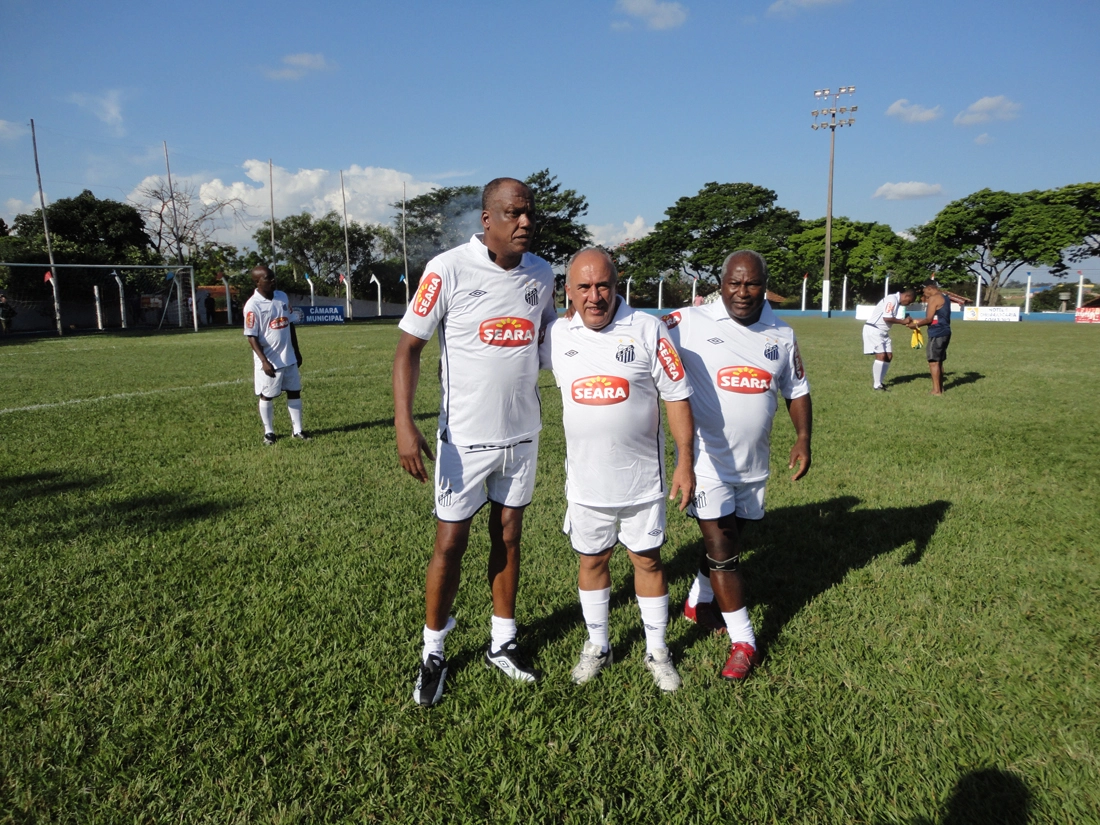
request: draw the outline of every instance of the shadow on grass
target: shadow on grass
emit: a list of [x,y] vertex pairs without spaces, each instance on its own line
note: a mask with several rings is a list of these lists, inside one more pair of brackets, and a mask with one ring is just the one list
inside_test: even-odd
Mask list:
[[[347,433],[379,427],[393,427],[393,417],[355,423],[342,426],[309,430],[309,435],[316,437],[322,435],[337,433]],[[437,418],[438,412],[414,414],[413,418],[418,421]]]
[[[917,563],[950,507],[950,502],[937,501],[915,507],[855,510],[861,499],[844,495],[827,501],[769,511],[761,523],[748,525],[744,533],[745,554],[741,566],[748,605],[766,604],[757,634],[758,646],[763,656],[788,622],[813,599],[841,582],[850,571],[860,569],[878,557],[910,544],[914,547],[901,562],[904,566]],[[670,581],[695,575],[702,552],[701,539],[685,547],[666,564]],[[697,627],[695,639],[708,633]],[[691,635],[684,642],[690,647]],[[669,611],[678,616],[678,608]]]
[[922,817],[912,821],[912,825],[1026,825],[1030,822],[1031,794],[1023,780],[1011,772],[990,768],[967,773],[956,783],[941,815],[937,820],[929,820]]
[[31,474],[0,478],[0,508],[4,509],[9,536],[26,537],[31,546],[40,546],[45,543],[70,541],[83,536],[112,531],[131,536],[146,537],[186,524],[207,520],[241,506],[241,502],[211,499],[180,490],[129,495],[104,502],[88,502],[88,491],[108,486],[112,482],[108,476],[79,476],[53,472]]
[[[963,373],[954,373],[947,371],[944,378],[944,390],[974,383],[985,378],[983,374],[971,371]],[[931,387],[931,379],[928,372],[918,372],[905,375],[892,376],[887,382],[888,386],[907,384],[917,381],[928,381]]]

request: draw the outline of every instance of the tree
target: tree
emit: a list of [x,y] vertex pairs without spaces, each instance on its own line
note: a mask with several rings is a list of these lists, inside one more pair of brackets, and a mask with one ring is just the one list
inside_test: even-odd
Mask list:
[[666,211],[666,219],[658,222],[651,234],[629,244],[620,251],[638,286],[638,279],[647,283],[650,291],[661,273],[679,273],[688,278],[698,276],[713,288],[718,283],[722,262],[732,252],[742,248],[754,249],[764,256],[772,268],[782,271],[787,252],[787,237],[800,229],[798,213],[776,206],[776,192],[750,183],[706,184],[696,195],[682,198]]
[[1025,265],[1063,268],[1063,252],[1081,244],[1088,233],[1080,210],[1066,203],[1049,203],[1042,192],[1014,193],[984,189],[947,205],[930,223],[913,230],[917,240],[915,248],[926,268],[938,271],[938,278],[944,285],[980,277],[983,281],[983,300],[989,305],[996,305],[1003,285],[1017,269]]
[[[319,294],[339,294],[344,290],[339,281],[339,274],[347,275],[344,226],[340,217],[334,210],[319,218],[315,218],[307,212],[277,220],[275,226],[278,254],[271,248],[270,221],[265,221],[253,235],[261,257],[270,262],[280,258],[290,269],[289,284],[285,267],[280,267],[278,273],[284,288],[292,285],[296,290],[309,291],[304,276],[309,275]],[[352,294],[364,297],[371,273],[371,264],[381,256],[379,246],[380,227],[349,221],[347,229],[348,247],[350,253]]]
[[[130,205],[107,199],[97,199],[90,190],[84,190],[79,196],[56,200],[46,210],[55,262],[59,264],[157,264],[140,213]],[[40,208],[30,213],[15,216],[11,234],[0,237],[0,259],[14,262],[50,265]],[[57,275],[62,297],[87,300],[94,286],[112,278],[107,270],[64,268]],[[41,287],[43,271],[19,266],[11,271],[8,285],[32,289]],[[124,270],[120,274],[126,281],[138,278]]]
[[[832,228],[832,245],[831,272],[834,288],[845,275],[849,278],[849,296],[879,300],[887,273],[893,276],[903,269],[903,257],[910,242],[899,236],[888,225],[872,222],[856,222],[844,217],[834,217]],[[802,231],[788,237],[789,251],[784,273],[773,269],[771,289],[790,297],[801,290],[801,281],[804,273],[823,274],[825,243],[825,218],[801,222]],[[816,302],[820,300],[819,292],[811,298]]]
[[586,226],[576,220],[588,212],[587,199],[572,189],[562,190],[555,176],[551,175],[548,168],[531,175],[524,181],[532,191],[537,218],[535,238],[530,251],[546,260],[553,266],[560,268],[565,266],[570,257],[590,242],[590,234]]
[[248,217],[244,201],[239,198],[204,198],[193,184],[169,188],[167,181],[161,178],[154,178],[138,189],[139,198],[135,205],[144,220],[154,249],[166,262],[174,258],[178,264],[187,263],[192,255],[214,241],[217,231],[226,228],[229,217],[243,223]]
[[[443,251],[468,241],[471,235],[481,230],[481,187],[469,185],[454,187],[441,187],[406,201],[405,231],[410,277],[414,285],[427,261]],[[391,204],[396,210],[394,237],[399,241],[401,237],[401,201]]]
[[1081,183],[1039,193],[1038,197],[1041,202],[1057,207],[1070,207],[1076,211],[1082,223],[1080,227],[1083,233],[1079,242],[1074,244],[1068,255],[1070,261],[1077,262],[1096,256],[1100,256],[1100,183]]

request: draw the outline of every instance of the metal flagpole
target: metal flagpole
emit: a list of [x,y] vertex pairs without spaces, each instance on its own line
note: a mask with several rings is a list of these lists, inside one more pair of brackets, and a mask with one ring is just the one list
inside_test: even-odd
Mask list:
[[164,150],[169,191],[173,214],[173,232],[176,242],[177,259],[179,264],[183,264],[184,260],[179,234],[178,225],[178,214],[174,196],[174,190],[171,176],[167,146],[166,141],[162,141]]
[[125,300],[125,294],[122,280],[116,271],[112,270],[112,274],[118,285],[120,300],[121,328],[126,329],[127,327],[127,314]]
[[32,143],[34,155],[40,202],[45,237],[50,265],[50,280],[54,301],[56,327],[59,336],[63,336],[57,278],[51,240],[49,231],[37,150],[35,126],[31,118]]
[[275,244],[275,222],[273,200],[273,170],[272,161],[269,157],[269,195],[271,239],[272,253],[271,270],[275,275],[277,254]]
[[409,303],[408,261],[407,256],[406,225],[406,185],[403,181],[402,218],[402,240],[404,264],[404,279],[405,287],[406,307]]
[[340,174],[341,194],[343,210],[345,243],[346,271],[350,290],[351,267],[350,266],[350,250],[348,232],[348,224],[346,208],[346,202],[342,171],[340,169]]

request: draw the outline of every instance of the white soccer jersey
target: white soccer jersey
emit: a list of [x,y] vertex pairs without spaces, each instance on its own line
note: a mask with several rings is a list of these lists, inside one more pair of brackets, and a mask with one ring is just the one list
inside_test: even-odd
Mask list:
[[730,483],[747,483],[766,479],[769,474],[770,434],[780,392],[787,400],[806,395],[810,391],[793,330],[765,304],[759,321],[746,328],[731,318],[722,302],[678,310],[665,317],[673,342],[677,345],[694,391],[691,402],[696,431],[695,446],[696,474]]
[[900,293],[887,296],[876,304],[866,322],[867,325],[872,326],[883,332],[889,332],[890,326],[885,319],[900,317],[898,313],[905,314],[900,302]]
[[447,251],[428,262],[415,295],[398,327],[419,338],[429,340],[438,327],[441,353],[441,402],[438,426],[441,439],[462,446],[501,446],[521,441],[541,429],[538,390],[538,341],[542,329],[557,318],[553,300],[554,275],[547,261],[525,252],[518,267],[505,271],[491,261],[480,235],[474,235],[468,243]]
[[544,366],[552,368],[563,399],[563,424],[566,437],[567,500],[592,507],[625,507],[653,501],[665,495],[663,431],[658,400],[675,401],[687,399],[693,391],[664,323],[621,302],[611,322],[601,330],[588,330],[577,313],[572,319],[559,319],[549,328],[541,349]]
[[[283,368],[297,362],[290,334],[290,319],[291,311],[288,296],[280,290],[275,290],[270,301],[257,291],[246,301],[244,308],[244,335],[258,338],[262,349],[267,358],[276,369]],[[260,358],[253,352],[255,366],[259,368]]]

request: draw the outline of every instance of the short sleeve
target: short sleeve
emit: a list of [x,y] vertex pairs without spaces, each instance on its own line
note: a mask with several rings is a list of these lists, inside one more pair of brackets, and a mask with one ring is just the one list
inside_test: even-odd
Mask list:
[[692,389],[677,348],[671,338],[671,334],[664,322],[658,322],[657,338],[651,370],[655,385],[661,398],[666,401],[684,400],[692,395]]
[[780,376],[779,387],[781,393],[785,399],[790,400],[809,394],[810,389],[797,342],[792,332],[788,348],[786,363]]
[[429,264],[420,280],[417,290],[399,326],[401,330],[424,340],[430,339],[445,315],[447,307],[444,275],[432,269],[434,261]]
[[261,333],[261,321],[254,305],[250,301],[245,305],[244,312],[244,335],[250,337],[260,337]]

